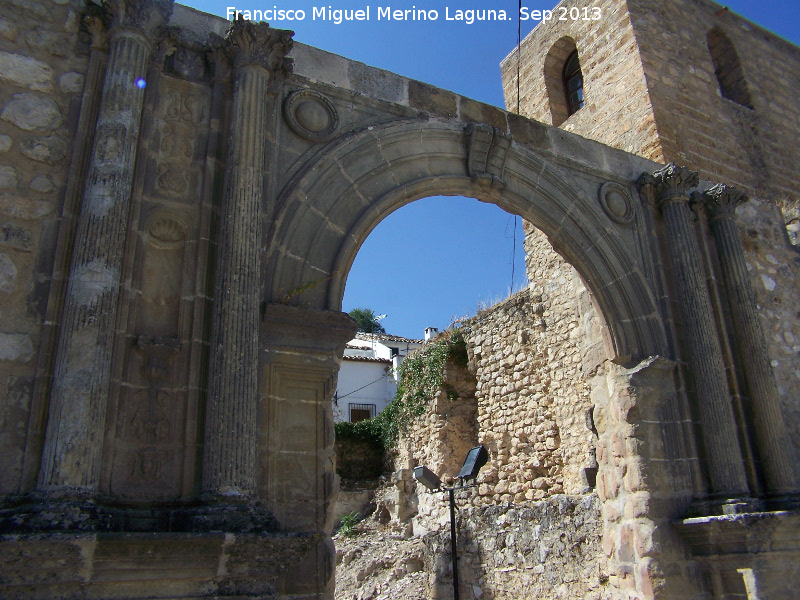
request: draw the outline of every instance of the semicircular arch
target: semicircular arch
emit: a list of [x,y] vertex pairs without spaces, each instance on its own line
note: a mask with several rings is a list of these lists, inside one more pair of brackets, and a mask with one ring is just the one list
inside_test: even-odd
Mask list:
[[578,271],[595,298],[608,327],[614,360],[623,363],[666,352],[665,336],[652,293],[637,263],[609,220],[592,208],[555,168],[526,147],[514,143],[507,154],[502,185],[494,185],[469,177],[466,166],[467,142],[464,122],[453,120],[416,120],[395,122],[358,131],[327,147],[300,173],[295,176],[278,199],[268,247],[266,301],[340,311],[347,276],[358,251],[370,232],[389,214],[412,201],[431,196],[465,196],[492,203],[529,221],[546,235],[555,250]]

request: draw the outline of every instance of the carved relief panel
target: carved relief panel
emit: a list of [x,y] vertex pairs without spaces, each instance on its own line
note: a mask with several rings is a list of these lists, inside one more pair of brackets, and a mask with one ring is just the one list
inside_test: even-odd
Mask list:
[[[210,91],[205,87],[175,78],[167,76],[160,78],[159,96],[154,113],[152,145],[146,180],[146,191],[162,198],[194,203],[202,174],[202,153],[205,149],[206,130],[210,106]],[[202,76],[202,65],[191,62],[188,58],[183,58],[174,69],[180,69],[181,74]],[[189,50],[179,49],[176,53],[187,54]]]
[[159,73],[151,73],[152,86],[143,117],[138,184],[134,200],[123,278],[130,283],[121,301],[114,361],[114,381],[108,420],[107,447],[109,451],[104,480],[105,491],[114,496],[144,502],[192,497],[199,489],[198,469],[202,422],[205,367],[207,359],[207,337],[209,269],[208,261],[213,191],[220,188],[213,156],[208,156],[209,149],[217,145],[208,141],[219,134],[211,125],[212,95],[219,105],[216,114],[225,114],[225,95],[214,94],[204,55],[182,47],[169,51]]
[[117,422],[115,455],[111,486],[112,493],[128,497],[172,497],[180,495],[186,406],[186,397],[180,368],[185,361],[183,355],[184,337],[181,330],[182,297],[189,230],[189,217],[176,211],[157,209],[144,217],[133,281],[137,292],[133,299],[128,321],[136,335],[130,340],[132,348],[127,354]]

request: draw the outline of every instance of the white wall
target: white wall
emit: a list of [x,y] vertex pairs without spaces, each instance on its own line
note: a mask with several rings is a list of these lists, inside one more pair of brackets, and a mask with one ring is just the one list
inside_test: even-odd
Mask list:
[[342,361],[339,373],[337,393],[339,400],[333,407],[335,421],[349,421],[349,404],[376,404],[376,414],[380,413],[395,396],[396,384],[391,374],[391,364],[384,363],[348,360],[346,356]]

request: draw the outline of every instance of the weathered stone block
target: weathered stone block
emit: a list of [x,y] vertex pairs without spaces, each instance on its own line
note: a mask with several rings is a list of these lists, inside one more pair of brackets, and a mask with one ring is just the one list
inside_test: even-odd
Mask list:
[[52,98],[33,93],[22,93],[14,95],[11,101],[7,103],[0,114],[0,118],[13,124],[21,129],[28,131],[45,131],[54,129],[62,124],[63,120],[60,110]]
[[55,163],[61,160],[66,156],[67,148],[67,144],[63,139],[53,136],[48,137],[32,138],[24,138],[20,144],[20,152],[27,157],[41,162],[50,163]]
[[6,293],[10,293],[14,291],[16,286],[17,269],[12,259],[6,253],[0,253],[0,291]]
[[42,200],[35,200],[7,193],[0,193],[0,212],[13,217],[26,220],[37,219],[49,214],[53,211],[53,206],[49,202]]
[[75,72],[68,72],[61,75],[58,80],[59,85],[64,93],[75,93],[80,92],[83,88],[85,78],[83,74]]
[[13,189],[17,187],[17,176],[15,167],[9,166],[4,165],[0,167],[0,188],[8,188]]
[[17,33],[17,26],[9,20],[0,17],[0,37],[4,38],[13,42],[16,37]]
[[39,175],[32,179],[29,185],[31,189],[38,192],[47,193],[55,189],[55,185],[51,177],[43,175]]
[[26,56],[4,52],[0,52],[0,79],[11,85],[28,88],[35,91],[48,91],[52,90],[53,71],[51,67],[42,61]]
[[33,239],[33,235],[30,230],[14,223],[10,222],[3,224],[0,228],[0,245],[19,250],[28,251],[32,250]]
[[434,114],[450,118],[456,117],[458,108],[456,95],[452,93],[421,82],[413,80],[409,82],[409,105],[413,108],[425,111]]
[[0,333],[0,360],[27,362],[33,355],[34,351],[30,335],[21,333]]

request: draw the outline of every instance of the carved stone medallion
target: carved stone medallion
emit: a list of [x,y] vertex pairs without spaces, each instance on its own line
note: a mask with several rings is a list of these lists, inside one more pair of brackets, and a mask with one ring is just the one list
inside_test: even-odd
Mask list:
[[329,99],[322,94],[312,90],[297,90],[288,95],[284,104],[284,116],[290,128],[298,135],[305,140],[317,143],[323,143],[333,139],[339,128],[339,117],[336,109]]
[[628,191],[622,186],[613,182],[606,182],[600,187],[599,194],[600,203],[604,211],[612,221],[622,225],[627,225],[633,222],[634,216],[634,210],[632,200]]

